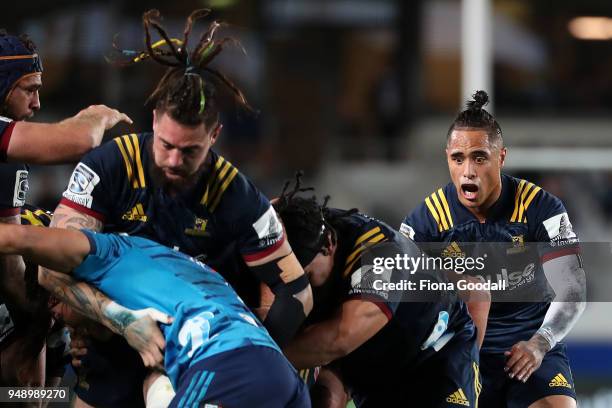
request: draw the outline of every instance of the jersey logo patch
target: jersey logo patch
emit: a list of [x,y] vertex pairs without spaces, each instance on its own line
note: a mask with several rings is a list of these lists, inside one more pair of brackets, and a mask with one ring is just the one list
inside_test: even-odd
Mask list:
[[283,229],[282,225],[278,219],[275,211],[271,205],[266,212],[252,225],[260,241],[259,242],[260,247],[268,247],[274,245],[282,239],[283,235]]
[[467,256],[466,255],[455,241],[452,242],[452,243],[443,250],[441,254],[443,258],[464,258]]
[[572,387],[564,376],[560,373],[559,373],[554,377],[552,378],[549,384],[549,387],[563,387],[570,388],[571,390]]
[[542,222],[546,229],[550,239],[554,242],[558,242],[568,240],[576,239],[576,235],[573,231],[573,228],[567,213],[561,213],[550,218]]
[[79,163],[73,172],[67,190],[63,193],[63,197],[75,203],[91,209],[93,199],[92,192],[101,179],[93,170],[83,163]]
[[122,220],[147,222],[147,216],[144,211],[142,204],[138,203],[138,204],[124,214],[122,217]]
[[470,407],[470,404],[462,388],[459,388],[458,390],[450,395],[446,398],[446,401],[450,403],[466,406]]
[[196,217],[194,222],[194,226],[192,228],[188,228],[184,230],[185,234],[192,236],[204,236],[209,234],[206,231],[208,221],[209,220]]
[[526,248],[524,242],[524,235],[520,234],[522,235],[515,236],[511,236],[512,242],[512,248],[508,248],[506,251],[507,255],[518,254],[524,252],[525,252]]
[[526,212],[531,203],[535,197],[541,189],[541,188],[525,180],[521,180],[517,189],[515,196],[515,204],[513,212],[511,217],[510,222],[516,222],[527,223]]
[[400,227],[400,233],[401,233],[408,238],[412,240],[414,240],[415,234],[415,230],[410,226],[408,224],[402,223]]
[[13,204],[14,207],[22,207],[25,203],[27,193],[29,189],[28,178],[28,170],[17,170],[16,173],[16,177],[14,189]]

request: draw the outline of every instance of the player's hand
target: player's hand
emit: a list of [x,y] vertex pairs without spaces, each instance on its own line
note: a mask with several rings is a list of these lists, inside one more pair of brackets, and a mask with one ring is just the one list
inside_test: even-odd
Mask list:
[[94,145],[96,146],[100,144],[105,131],[113,127],[120,122],[124,122],[130,124],[134,124],[131,118],[125,114],[117,110],[104,105],[92,105],[80,111],[75,117],[77,119],[83,120],[87,122],[96,129],[92,134],[94,138]]
[[126,328],[123,334],[130,346],[137,350],[141,356],[146,367],[152,367],[163,368],[165,341],[164,337],[157,323],[168,324],[172,324],[172,317],[152,308],[131,312],[135,318]]
[[87,354],[89,341],[84,330],[69,328],[70,334],[70,354],[72,358],[71,363],[73,367],[78,368],[83,366],[82,358]]
[[510,378],[514,378],[519,381],[526,382],[532,373],[536,371],[540,366],[545,355],[550,349],[549,343],[542,337],[536,334],[528,341],[522,341],[515,344],[510,351],[507,351],[503,354],[508,358],[504,369]]

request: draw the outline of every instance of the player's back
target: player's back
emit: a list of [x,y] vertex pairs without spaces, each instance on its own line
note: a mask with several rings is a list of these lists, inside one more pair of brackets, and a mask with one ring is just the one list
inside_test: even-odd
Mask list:
[[226,351],[252,345],[264,346],[279,349],[263,327],[222,277],[207,266],[178,252],[143,238],[92,233],[88,234],[93,250],[80,267],[75,270],[75,277],[89,281],[119,303],[131,309],[155,308],[174,317],[174,322],[169,326],[162,326],[166,340],[165,366],[169,376],[174,384],[188,366],[202,359]]

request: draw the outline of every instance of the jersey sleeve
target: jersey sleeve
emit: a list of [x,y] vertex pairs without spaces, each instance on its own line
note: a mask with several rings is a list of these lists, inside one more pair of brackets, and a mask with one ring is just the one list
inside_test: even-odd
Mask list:
[[238,251],[246,262],[253,262],[263,258],[272,253],[281,246],[285,239],[283,227],[275,211],[266,197],[256,188],[254,184],[238,172],[237,175],[228,187],[222,199],[226,201],[216,210],[222,212],[221,219],[228,219],[228,227],[232,234],[237,246]]
[[76,279],[85,281],[91,283],[96,287],[100,287],[101,281],[107,272],[113,265],[119,261],[126,248],[125,238],[121,236],[113,234],[98,233],[84,229],[82,231],[86,236],[90,244],[90,252],[79,266],[73,270],[73,275]]
[[25,204],[27,193],[29,189],[28,178],[28,168],[25,164],[9,163],[4,163],[0,165],[0,180],[2,180],[2,184],[0,188],[0,217],[8,217],[20,214],[20,208]]
[[8,118],[0,116],[0,162],[6,162],[7,160],[8,147],[9,145],[13,130],[16,124],[16,122]]
[[414,209],[409,215],[407,215],[400,226],[400,232],[405,236],[417,242],[437,242],[439,239],[438,224],[424,201],[419,206]]
[[541,190],[536,196],[527,213],[527,219],[534,241],[537,242],[542,262],[548,261],[564,255],[573,254],[578,254],[580,251],[578,238],[574,231],[567,212],[561,200],[548,192]]
[[111,141],[91,151],[82,158],[73,171],[66,189],[63,193],[60,203],[93,217],[103,222],[112,214],[114,200],[118,197],[122,181],[126,179],[126,171],[117,144]]

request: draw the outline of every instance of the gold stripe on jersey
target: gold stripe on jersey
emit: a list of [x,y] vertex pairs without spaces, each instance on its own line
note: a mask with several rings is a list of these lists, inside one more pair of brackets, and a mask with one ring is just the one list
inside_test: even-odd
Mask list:
[[475,405],[474,403],[475,408],[478,408],[478,403],[480,394],[482,390],[482,385],[480,381],[480,376],[478,363],[474,362],[473,363],[474,378],[475,396],[476,396],[475,401]]
[[428,208],[431,214],[437,223],[439,232],[443,232],[443,227],[439,216],[429,197],[428,196],[425,200],[426,205]]
[[129,135],[126,135],[113,139],[120,151],[123,158],[126,169],[127,177],[133,188],[145,188],[145,183],[144,170],[142,165],[140,148],[136,134]]
[[124,147],[120,139],[121,138],[115,138],[114,141],[117,145],[119,149],[124,160],[124,163],[126,167],[127,176],[130,183],[132,183],[133,188],[137,188],[137,182],[133,176],[132,168],[131,163]]
[[356,243],[354,247],[354,251],[350,254],[345,263],[345,269],[343,273],[343,277],[346,277],[350,272],[355,263],[360,259],[362,253],[368,246],[368,244],[373,244],[386,241],[386,237],[383,233],[379,233],[371,238],[364,242]]
[[362,243],[364,241],[371,237],[373,235],[380,232],[381,231],[380,227],[376,227],[372,229],[361,235],[357,240],[354,246],[355,247]]
[[135,155],[136,162],[136,166],[138,177],[141,187],[146,187],[145,177],[144,170],[141,158],[141,152],[139,142],[137,135],[133,133],[130,135],[133,143],[136,154]]
[[448,230],[449,228],[448,221],[447,223],[446,217],[439,201],[435,193],[434,193],[430,196],[440,217],[441,222],[444,230]]
[[452,228],[454,225],[450,211],[450,208],[448,202],[445,197],[445,196],[443,191],[441,187],[437,192],[444,209],[448,222],[449,226]]
[[542,188],[536,185],[525,180],[521,180],[517,189],[515,197],[515,205],[514,210],[511,217],[510,222],[518,222],[527,223],[526,211],[534,199],[541,189]]
[[209,211],[213,212],[219,204],[223,194],[238,173],[238,170],[230,162],[219,156],[215,165],[212,173],[207,184],[206,189],[201,201],[202,204],[208,207]]

